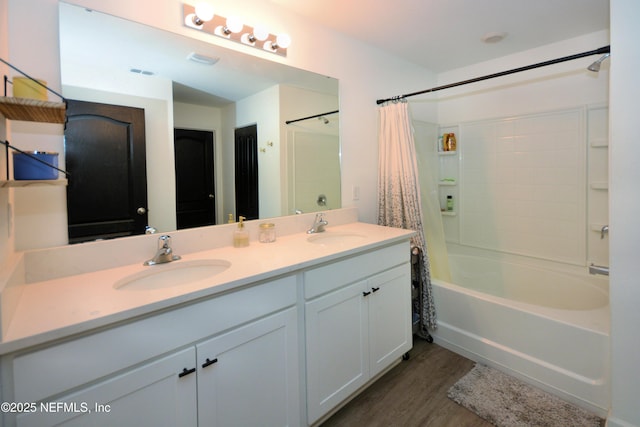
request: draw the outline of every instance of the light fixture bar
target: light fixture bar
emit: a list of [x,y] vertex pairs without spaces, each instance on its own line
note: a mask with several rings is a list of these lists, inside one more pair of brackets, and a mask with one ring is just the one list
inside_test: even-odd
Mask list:
[[[228,18],[215,14],[211,20],[205,21],[197,17],[194,6],[183,4],[183,21],[185,26],[202,31],[223,38],[285,57],[287,56],[287,48],[290,41],[289,36],[283,35],[278,36],[270,33],[263,33],[259,27],[255,29],[249,25],[243,24],[241,28],[237,21],[234,26],[229,25]],[[253,33],[257,30],[258,34]]]

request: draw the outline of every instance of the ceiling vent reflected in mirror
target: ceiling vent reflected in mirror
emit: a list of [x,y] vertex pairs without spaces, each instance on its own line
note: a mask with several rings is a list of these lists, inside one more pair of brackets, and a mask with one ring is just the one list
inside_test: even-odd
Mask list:
[[151,71],[139,69],[137,68],[131,68],[129,71],[133,73],[149,76],[153,76],[155,73]]

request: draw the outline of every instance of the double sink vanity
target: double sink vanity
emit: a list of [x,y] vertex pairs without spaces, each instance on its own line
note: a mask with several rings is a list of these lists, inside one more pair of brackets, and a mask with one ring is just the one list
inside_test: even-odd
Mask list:
[[278,236],[274,243],[259,243],[257,237],[259,221],[247,222],[252,244],[240,249],[231,246],[234,224],[171,232],[171,249],[181,259],[151,266],[142,264],[156,252],[158,234],[18,253],[11,262],[12,267],[0,277],[2,324],[0,347],[2,388],[3,426],[32,426],[67,425],[294,426],[319,424],[342,404],[396,363],[412,347],[410,254],[409,241],[414,232],[358,222],[355,208],[325,212],[328,224],[324,232],[307,234],[314,217],[313,213],[274,219]]

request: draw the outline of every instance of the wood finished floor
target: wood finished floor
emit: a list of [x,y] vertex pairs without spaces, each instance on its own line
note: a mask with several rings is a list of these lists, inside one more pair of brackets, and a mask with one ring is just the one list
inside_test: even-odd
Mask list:
[[409,360],[401,362],[348,404],[323,423],[321,427],[375,427],[401,427],[491,427],[491,424],[448,398],[447,390],[473,367],[474,362],[435,344],[431,344],[419,338],[415,338]]

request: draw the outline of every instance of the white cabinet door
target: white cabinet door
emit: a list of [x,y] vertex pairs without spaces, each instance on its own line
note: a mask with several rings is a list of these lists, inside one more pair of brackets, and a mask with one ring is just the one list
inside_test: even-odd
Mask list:
[[366,383],[369,377],[368,368],[369,364],[368,353],[368,334],[366,329],[367,303],[363,293],[367,283],[362,281],[305,303],[306,330],[307,390],[307,401],[308,421],[310,425]]
[[196,346],[198,365],[198,412],[199,424],[204,426],[295,426],[300,424],[299,377],[298,345],[297,336],[297,309],[291,308],[213,338]]
[[411,349],[412,345],[411,310],[411,289],[409,265],[405,264],[370,278],[367,282],[367,288],[372,292],[367,298],[369,307],[370,377],[374,376]]
[[312,424],[355,392],[372,378],[412,348],[411,312],[411,289],[409,263],[399,266],[320,297],[308,301],[305,305],[306,330],[307,390],[308,423]]
[[[38,404],[36,412],[23,414],[17,417],[17,425],[21,427],[62,425],[67,426],[189,426],[197,426],[196,397],[195,348],[191,347],[155,361],[138,367],[75,393],[44,403],[44,407]],[[179,375],[186,369],[191,374]]]

